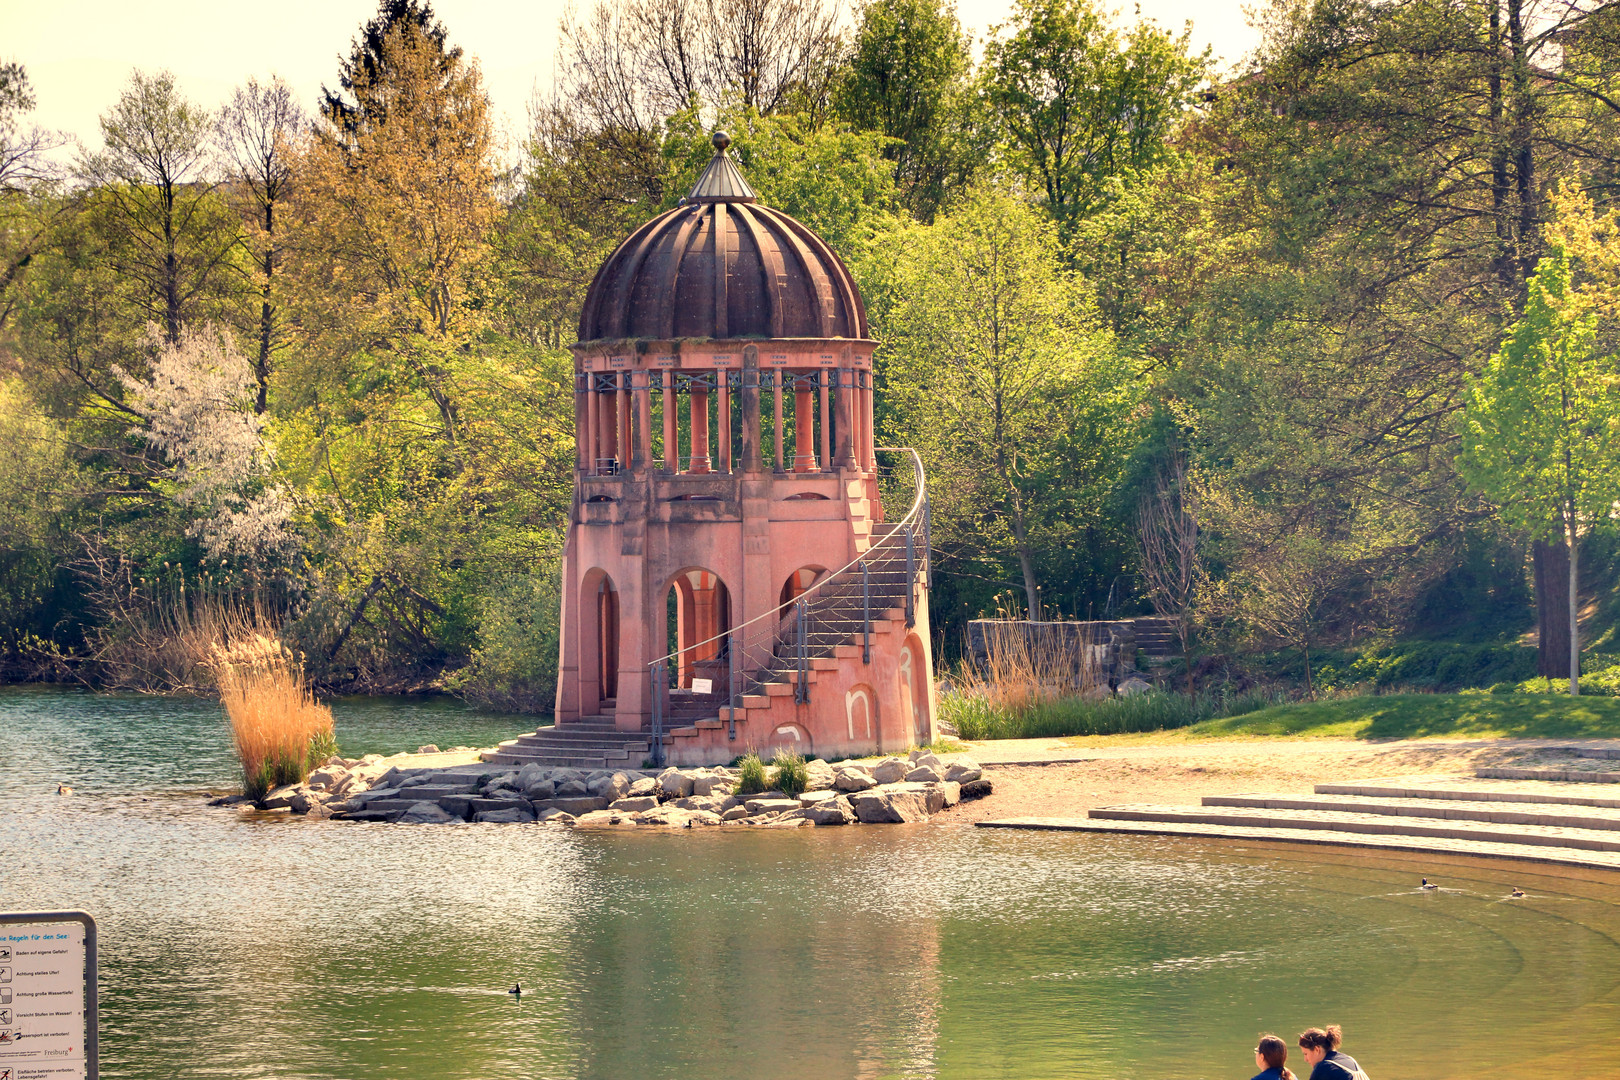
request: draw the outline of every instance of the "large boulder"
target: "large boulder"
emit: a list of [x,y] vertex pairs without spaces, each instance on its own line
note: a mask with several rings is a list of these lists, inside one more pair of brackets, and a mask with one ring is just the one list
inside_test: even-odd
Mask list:
[[749,816],[755,816],[792,811],[800,808],[800,802],[795,798],[762,798],[749,799],[745,804]]
[[749,819],[749,814],[745,805],[740,804],[728,808],[721,813],[722,822],[731,822]]
[[646,796],[621,798],[612,803],[609,808],[615,811],[628,814],[632,814],[658,807],[659,801],[655,794]]
[[961,759],[947,766],[945,780],[964,784],[977,780],[982,776],[982,769],[978,764],[969,759]]
[[673,801],[671,805],[687,810],[710,812],[718,814],[727,809],[727,798],[723,796],[704,796],[694,795],[689,797]]
[[537,823],[545,824],[562,825],[573,824],[576,820],[575,816],[557,808],[546,808],[538,812],[536,816]]
[[929,764],[918,764],[906,772],[904,779],[908,782],[929,784],[941,782],[944,778],[943,771]]
[[834,800],[840,797],[840,793],[834,790],[817,790],[807,791],[800,794],[799,799],[801,807],[809,807],[827,801]]
[[904,779],[905,774],[909,769],[909,763],[897,757],[888,757],[875,764],[871,770],[871,774],[878,784],[886,784],[898,782]]
[[866,790],[875,786],[877,781],[868,770],[858,766],[840,766],[835,771],[834,789],[845,792],[856,792]]
[[693,795],[700,796],[726,795],[730,793],[734,786],[734,781],[727,774],[710,773],[696,776],[693,781]]
[[923,790],[906,790],[891,788],[880,788],[850,795],[850,804],[857,818],[864,823],[906,823],[926,821],[929,817],[927,796]]
[[1118,686],[1117,693],[1120,697],[1127,697],[1149,692],[1152,688],[1151,684],[1138,677],[1132,677],[1127,679]]
[[823,800],[805,808],[805,818],[817,826],[850,824],[857,820],[849,799],[843,795],[832,799]]
[[609,800],[610,803],[627,795],[631,785],[631,778],[623,772],[614,772],[591,781],[588,786],[589,794]]
[[659,781],[654,777],[643,776],[633,781],[626,793],[628,797],[639,797],[656,794],[659,790]]
[[993,793],[992,781],[987,778],[982,778],[961,784],[960,791],[960,798],[964,800],[971,800],[986,797]]
[[524,795],[532,801],[539,801],[548,800],[556,796],[556,785],[551,779],[542,777],[534,780],[524,788]]
[[556,784],[553,797],[559,799],[571,799],[588,797],[590,793],[584,780],[579,778],[570,778],[560,783]]
[[328,765],[313,771],[306,780],[307,785],[312,789],[319,791],[335,791],[348,777],[348,770],[340,766]]
[[543,780],[549,779],[549,771],[543,766],[531,762],[523,766],[518,773],[518,785],[521,789],[525,789]]
[[602,809],[587,812],[581,815],[573,822],[576,826],[586,828],[635,824],[632,816],[608,809]]
[[955,782],[943,781],[936,784],[929,784],[930,789],[939,791],[943,796],[943,807],[948,808],[956,805],[960,800],[960,791],[961,785]]
[[401,823],[412,824],[443,824],[458,820],[437,804],[437,802],[423,801],[408,807],[397,820]]
[[473,821],[479,823],[525,823],[535,821],[534,813],[521,808],[514,807],[506,809],[478,812],[473,815]]
[[831,765],[820,759],[814,759],[806,763],[807,791],[821,791],[833,789],[836,779],[836,775]]
[[913,767],[930,767],[943,774],[946,767],[937,755],[923,748],[912,751],[910,760]]
[[584,796],[571,798],[557,798],[534,804],[534,809],[537,813],[545,809],[559,809],[577,817],[594,811],[606,809],[608,805],[607,801],[598,797]]
[[694,786],[694,774],[671,768],[661,773],[658,778],[661,793],[668,799],[675,799],[684,798],[693,794]]

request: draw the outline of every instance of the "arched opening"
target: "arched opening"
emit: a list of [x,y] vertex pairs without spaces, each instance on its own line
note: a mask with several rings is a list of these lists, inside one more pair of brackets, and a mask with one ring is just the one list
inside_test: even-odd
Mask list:
[[811,566],[794,571],[786,580],[779,594],[779,605],[787,605],[802,595],[818,580],[827,573],[826,568]]
[[676,687],[692,690],[694,680],[709,680],[715,691],[724,686],[729,675],[725,640],[721,637],[731,629],[730,591],[717,574],[701,568],[683,570],[673,578],[668,589],[666,603],[668,652],[676,655],[678,662]]
[[620,619],[619,595],[610,577],[599,569],[588,573],[582,583],[579,608],[582,617],[580,621],[581,689],[580,699],[582,711],[597,708],[616,700],[619,659]]

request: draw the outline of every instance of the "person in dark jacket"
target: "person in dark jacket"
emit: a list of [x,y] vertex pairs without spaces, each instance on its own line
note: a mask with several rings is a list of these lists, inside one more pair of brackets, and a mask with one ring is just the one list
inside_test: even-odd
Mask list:
[[1251,1079],[1253,1080],[1297,1080],[1294,1074],[1286,1067],[1287,1049],[1285,1042],[1275,1035],[1265,1034],[1259,1039],[1255,1051],[1256,1065],[1264,1070]]
[[1355,1059],[1337,1050],[1342,1041],[1342,1031],[1338,1025],[1329,1025],[1325,1029],[1312,1028],[1300,1034],[1298,1042],[1306,1059],[1313,1067],[1308,1080],[1365,1080],[1365,1074]]

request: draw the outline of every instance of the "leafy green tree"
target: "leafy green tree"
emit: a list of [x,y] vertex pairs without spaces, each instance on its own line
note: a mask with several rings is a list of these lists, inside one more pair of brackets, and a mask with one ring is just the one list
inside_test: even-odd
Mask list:
[[[935,502],[936,541],[960,572],[1005,580],[1005,568],[1018,574],[1030,618],[1039,619],[1045,606],[1038,566],[1051,549],[1060,547],[1089,522],[1053,513],[1071,489],[1106,478],[1067,476],[1067,485],[1052,484],[1064,471],[1065,452],[1072,444],[1105,445],[1127,421],[1136,387],[1130,364],[1117,362],[1110,336],[1098,327],[1086,285],[1065,268],[1055,227],[1021,201],[998,193],[979,190],[931,226],[898,227],[866,260],[894,267],[892,277],[883,284],[881,373],[889,400],[891,431],[924,454]],[[1069,440],[1083,428],[1092,438]]]
[[1540,540],[1562,539],[1568,553],[1569,693],[1579,694],[1579,639],[1577,594],[1578,548],[1583,534],[1606,525],[1620,496],[1620,357],[1596,349],[1598,315],[1591,300],[1572,284],[1570,255],[1560,244],[1553,244],[1530,279],[1525,309],[1509,330],[1502,347],[1471,386],[1464,421],[1459,465],[1465,477],[1499,505],[1502,516]]
[[975,98],[967,81],[972,67],[970,40],[962,28],[952,5],[942,0],[872,0],[861,8],[850,57],[833,97],[837,116],[859,130],[877,132],[894,140],[883,155],[894,163],[895,182],[908,209],[923,222],[930,222],[951,192],[968,181],[985,156],[982,141],[973,140]]
[[136,71],[114,107],[100,119],[104,148],[81,156],[79,178],[89,184],[114,273],[134,285],[130,295],[145,316],[158,322],[170,344],[178,342],[184,322],[218,314],[216,302],[240,290],[232,262],[238,251],[239,226],[216,193],[212,154],[213,116],[181,95],[170,72],[151,75]]
[[[1491,354],[1527,294],[1527,281],[1541,255],[1552,186],[1562,177],[1579,176],[1595,191],[1612,190],[1616,169],[1620,43],[1611,6],[1595,0],[1412,0],[1408,2],[1276,0],[1260,13],[1264,35],[1256,76],[1223,89],[1216,148],[1229,164],[1262,184],[1257,220],[1274,222],[1274,252],[1318,278],[1335,278],[1337,299],[1314,318],[1328,334],[1350,333],[1368,342],[1365,386],[1400,387],[1402,400],[1430,402],[1422,411],[1385,408],[1420,442],[1443,446],[1452,436],[1462,380]],[[1567,605],[1562,544],[1534,545],[1543,675],[1567,676],[1562,611]],[[1453,513],[1433,525],[1454,532],[1464,523]]]
[[1069,240],[1078,221],[1094,206],[1108,177],[1146,168],[1161,159],[1207,73],[1209,53],[1190,54],[1190,28],[1177,37],[1149,21],[1140,21],[1121,34],[1089,0],[1019,0],[1009,24],[995,27],[985,52],[984,76],[986,94],[1008,134],[1017,163]]

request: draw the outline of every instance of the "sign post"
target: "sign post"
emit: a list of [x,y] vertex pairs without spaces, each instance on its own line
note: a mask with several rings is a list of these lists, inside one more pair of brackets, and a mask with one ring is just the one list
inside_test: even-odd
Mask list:
[[84,911],[0,912],[0,1080],[98,1080],[97,937],[95,920]]

